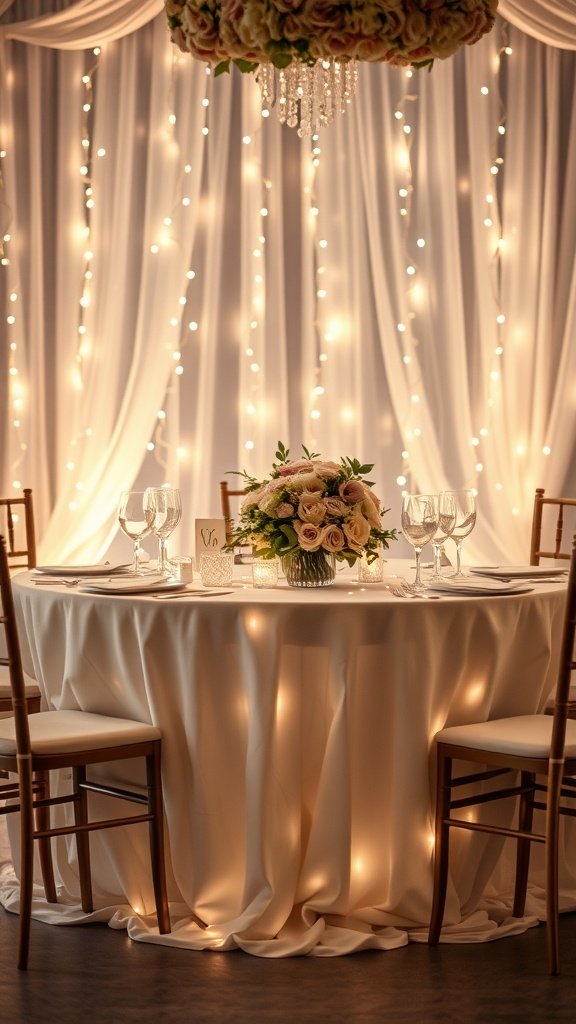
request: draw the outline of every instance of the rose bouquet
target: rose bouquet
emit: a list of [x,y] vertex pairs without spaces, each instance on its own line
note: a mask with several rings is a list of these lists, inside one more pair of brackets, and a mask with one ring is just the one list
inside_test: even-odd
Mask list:
[[255,556],[268,559],[276,557],[284,558],[298,552],[313,554],[323,552],[351,565],[365,553],[369,561],[377,557],[380,546],[388,548],[389,542],[396,539],[396,531],[383,529],[381,520],[386,511],[372,489],[373,483],[362,478],[374,467],[362,464],[356,459],[342,458],[339,463],[323,460],[303,447],[304,458],[289,462],[289,450],[279,441],[271,475],[263,481],[257,480],[244,471],[240,474],[244,479],[246,494],[240,508],[240,524],[233,532],[233,538],[229,546],[251,545]]
[[243,72],[252,72],[262,63],[270,63],[278,69],[287,68],[293,61],[309,64],[326,59],[386,62],[402,66],[430,65],[435,58],[444,59],[454,54],[462,45],[475,43],[493,27],[498,0],[351,0],[345,3],[335,3],[330,0],[164,0],[172,40],[181,50],[211,64],[217,74],[228,70],[231,60]]

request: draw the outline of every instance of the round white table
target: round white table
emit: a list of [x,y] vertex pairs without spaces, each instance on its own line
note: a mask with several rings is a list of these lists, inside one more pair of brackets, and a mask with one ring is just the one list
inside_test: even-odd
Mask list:
[[[92,836],[95,912],[92,917],[127,929],[134,938],[201,949],[234,949],[270,957],[300,954],[335,955],[365,948],[389,948],[425,938],[432,891],[432,748],[434,733],[445,725],[540,710],[554,686],[565,586],[538,582],[533,591],[519,595],[445,598],[436,601],[395,598],[383,584],[358,584],[352,573],[339,574],[335,586],[320,590],[253,590],[249,565],[227,595],[173,599],[88,594],[62,585],[36,586],[27,572],[13,579],[25,670],[37,679],[49,708],[78,708],[153,722],[161,728],[173,934],[159,937],[155,925],[146,833],[139,828]],[[501,841],[473,833],[455,838],[444,933],[455,941],[493,937],[535,921],[506,925],[508,871]],[[78,907],[78,877],[73,843],[58,839],[56,857],[61,904],[48,907],[38,887],[34,915],[50,922],[87,920]],[[18,885],[4,878],[1,899],[8,908],[17,909]],[[385,571],[413,574],[407,565],[391,561]],[[569,902],[576,893],[576,882],[570,878],[565,886]]]

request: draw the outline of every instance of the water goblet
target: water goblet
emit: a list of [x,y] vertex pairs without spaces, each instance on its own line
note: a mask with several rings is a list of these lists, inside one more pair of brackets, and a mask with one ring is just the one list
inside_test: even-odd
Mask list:
[[476,523],[476,499],[472,489],[464,489],[449,492],[454,498],[456,509],[456,521],[450,538],[455,542],[457,554],[457,564],[456,571],[452,574],[452,578],[464,578],[469,574],[462,572],[461,562],[462,541],[471,533]]
[[439,519],[438,500],[438,495],[419,495],[404,495],[402,504],[401,521],[403,535],[414,546],[416,561],[416,573],[414,581],[411,587],[417,593],[423,591],[425,587],[421,579],[421,573],[420,560],[423,547],[432,540],[438,528]]
[[434,568],[433,573],[430,579],[434,581],[442,580],[441,566],[442,556],[446,540],[452,535],[456,522],[456,504],[454,496],[451,492],[444,491],[439,493],[438,498],[438,505],[439,515],[438,528],[432,540],[432,544],[434,555]]
[[152,531],[154,513],[147,491],[123,491],[120,496],[118,511],[118,519],[121,530],[133,541],[133,564],[129,573],[136,575],[143,575],[139,560],[141,539]]
[[180,491],[176,488],[161,487],[147,489],[153,512],[152,532],[158,537],[158,548],[157,571],[164,576],[171,576],[173,569],[168,560],[167,553],[167,539],[176,527],[180,521],[182,512]]

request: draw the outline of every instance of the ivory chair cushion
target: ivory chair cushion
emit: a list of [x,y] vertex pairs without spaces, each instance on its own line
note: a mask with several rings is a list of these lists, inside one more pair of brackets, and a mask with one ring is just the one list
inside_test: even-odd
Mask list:
[[[545,758],[549,756],[552,733],[553,717],[549,715],[527,715],[467,725],[448,727],[436,735],[437,742],[514,755]],[[566,735],[565,754],[567,758],[576,757],[576,720],[568,720],[566,724]]]
[[[29,716],[28,720],[32,754],[53,754],[63,751],[67,752],[92,750],[142,742],[147,742],[161,738],[161,731],[152,725],[80,711],[62,711],[42,712]],[[0,754],[9,755],[16,755],[16,742],[13,718],[0,720]]]

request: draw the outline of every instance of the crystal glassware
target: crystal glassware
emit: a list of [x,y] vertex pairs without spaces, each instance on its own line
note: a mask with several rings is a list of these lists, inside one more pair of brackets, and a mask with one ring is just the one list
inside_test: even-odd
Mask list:
[[432,540],[432,544],[434,555],[434,568],[431,580],[437,581],[442,579],[441,566],[442,555],[446,540],[452,535],[456,522],[456,504],[454,496],[452,492],[444,491],[439,493],[438,498],[438,509],[439,513],[438,528]]
[[161,575],[168,576],[172,574],[173,568],[169,563],[167,555],[167,539],[174,530],[180,521],[182,512],[180,491],[175,487],[147,488],[153,510],[152,532],[158,537],[158,551],[157,570]]
[[401,523],[403,535],[414,547],[416,560],[416,573],[414,581],[411,587],[416,593],[426,589],[421,579],[421,569],[420,562],[422,549],[426,544],[431,542],[438,528],[439,518],[438,495],[408,495],[403,496],[401,519]]
[[469,575],[462,571],[461,562],[462,541],[471,533],[476,523],[476,499],[473,489],[465,489],[448,492],[454,497],[456,509],[456,521],[450,538],[455,542],[457,554],[457,564],[456,571],[452,574],[452,578],[463,578]]
[[154,511],[147,491],[125,491],[121,493],[118,509],[118,521],[123,532],[133,540],[133,563],[130,572],[135,575],[143,575],[139,560],[141,539],[152,531]]

